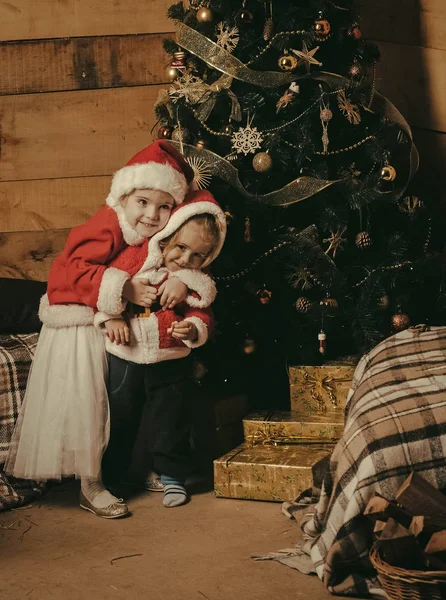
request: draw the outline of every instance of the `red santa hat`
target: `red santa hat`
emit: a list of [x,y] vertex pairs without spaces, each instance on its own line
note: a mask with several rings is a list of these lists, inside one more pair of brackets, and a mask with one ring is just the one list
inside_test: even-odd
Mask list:
[[164,140],[157,140],[139,152],[123,167],[114,174],[109,195],[106,202],[109,206],[114,207],[119,206],[120,198],[136,189],[144,189],[149,188],[166,192],[172,195],[177,206],[182,203],[194,176],[193,170],[184,158],[174,147]]
[[198,190],[196,191],[189,191],[183,203],[175,208],[172,212],[168,222],[164,228],[150,239],[148,249],[148,257],[144,264],[144,269],[160,266],[162,259],[162,249],[159,242],[171,236],[189,219],[194,216],[209,214],[214,216],[220,232],[219,240],[217,246],[212,254],[212,259],[216,258],[222,249],[226,235],[226,218],[221,208],[211,193],[206,190]]

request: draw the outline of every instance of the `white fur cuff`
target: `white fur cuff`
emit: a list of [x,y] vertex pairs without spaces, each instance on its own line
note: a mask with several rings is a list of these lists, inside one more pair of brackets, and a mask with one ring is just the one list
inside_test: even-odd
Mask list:
[[124,284],[130,277],[127,272],[111,267],[104,272],[100,286],[97,304],[97,310],[116,315],[119,314],[124,310],[124,305],[122,296]]
[[39,309],[39,319],[48,327],[53,328],[57,328],[77,326],[88,326],[93,325],[94,312],[92,308],[84,305],[70,304],[72,305],[50,305],[47,293],[41,299]]
[[194,269],[183,269],[178,271],[171,273],[170,277],[175,277],[179,279],[191,290],[197,293],[201,297],[198,298],[188,295],[185,301],[190,306],[196,308],[205,308],[211,305],[215,299],[217,291],[214,281],[207,275],[201,271]]
[[192,348],[196,348],[201,346],[205,344],[208,338],[208,327],[200,318],[196,317],[189,317],[183,320],[193,323],[196,327],[198,332],[198,338],[194,341],[187,340],[183,340],[183,342],[187,347]]

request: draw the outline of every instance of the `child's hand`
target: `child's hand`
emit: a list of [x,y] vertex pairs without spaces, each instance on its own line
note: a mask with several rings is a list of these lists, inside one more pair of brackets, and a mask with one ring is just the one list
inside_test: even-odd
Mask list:
[[130,338],[130,331],[128,326],[126,322],[123,318],[114,318],[106,321],[104,325],[107,331],[107,335],[110,340],[118,345],[128,345]]
[[172,326],[168,329],[168,333],[172,335],[173,338],[183,340],[195,341],[198,336],[198,330],[194,324],[186,320],[178,322],[176,321],[172,323]]
[[184,301],[188,292],[187,286],[181,281],[173,276],[172,276],[161,285],[158,291],[158,296],[161,296],[160,303],[164,310],[173,309],[178,304]]
[[141,306],[150,307],[156,299],[156,288],[149,285],[148,280],[142,279],[131,279],[124,284],[123,293],[124,298],[137,305]]

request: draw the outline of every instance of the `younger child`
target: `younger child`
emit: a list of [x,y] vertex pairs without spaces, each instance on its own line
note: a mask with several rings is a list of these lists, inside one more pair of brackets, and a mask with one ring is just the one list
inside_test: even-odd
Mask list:
[[[39,315],[44,324],[39,339],[22,408],[19,416],[5,470],[16,477],[39,480],[56,479],[73,475],[81,478],[81,495],[88,505],[83,507],[107,518],[121,517],[129,512],[126,505],[106,490],[101,480],[101,459],[109,439],[109,409],[105,377],[107,363],[103,337],[93,326],[95,309],[119,314],[126,300],[148,307],[156,297],[156,290],[143,279],[131,281],[128,273],[111,265],[116,256],[126,248],[147,248],[148,240],[165,227],[174,206],[182,203],[194,173],[180,154],[166,142],[157,141],[140,152],[115,174],[106,204],[86,223],[70,231],[63,253],[54,261],[49,275],[48,292],[42,299]],[[186,296],[186,285],[173,278],[161,290],[163,304],[168,306]]]
[[189,465],[189,428],[190,389],[188,356],[193,348],[201,346],[207,341],[213,322],[212,314],[209,305],[215,295],[211,281],[207,287],[199,270],[210,264],[221,251],[227,227],[224,214],[208,191],[189,193],[184,203],[173,211],[167,226],[150,240],[144,263],[135,261],[135,250],[128,248],[112,263],[116,268],[132,270],[134,278],[143,277],[156,287],[161,286],[169,274],[180,275],[190,289],[200,289],[200,295],[189,296],[173,310],[162,310],[153,305],[149,315],[140,315],[133,306],[126,308],[125,319],[119,317],[111,319],[109,314],[97,313],[96,324],[105,323],[108,336],[106,347],[109,354],[109,396],[111,420],[110,442],[103,460],[104,479],[114,481],[124,478],[134,457],[133,472],[143,482],[150,471],[150,455],[154,470],[160,473],[164,491],[164,505],[169,508],[187,502],[185,483]]

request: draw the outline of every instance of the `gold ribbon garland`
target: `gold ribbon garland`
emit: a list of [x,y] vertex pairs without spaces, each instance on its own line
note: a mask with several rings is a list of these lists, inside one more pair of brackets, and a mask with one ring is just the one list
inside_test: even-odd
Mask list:
[[176,23],[176,39],[179,45],[188,51],[203,60],[210,66],[234,78],[250,84],[260,86],[266,88],[273,88],[290,83],[296,79],[295,73],[283,73],[272,71],[256,71],[252,70],[226,50],[195,30],[182,23]]
[[[299,177],[288,184],[279,190],[262,195],[251,194],[245,189],[240,181],[238,171],[230,162],[207,149],[198,149],[193,146],[187,144],[183,144],[183,152],[186,159],[193,158],[201,158],[205,160],[206,166],[212,173],[212,175],[218,177],[231,185],[244,197],[271,206],[286,206],[300,202],[312,196],[342,180],[326,180],[305,176]],[[170,139],[170,143],[180,150],[180,143]]]
[[197,103],[199,106],[196,110],[196,114],[202,121],[206,122],[208,119],[216,103],[218,95],[222,90],[226,91],[231,102],[231,112],[229,118],[230,120],[239,122],[242,118],[242,112],[240,104],[237,97],[230,88],[232,84],[233,77],[229,75],[223,74],[220,78],[211,85],[203,84],[207,89],[198,101]]

